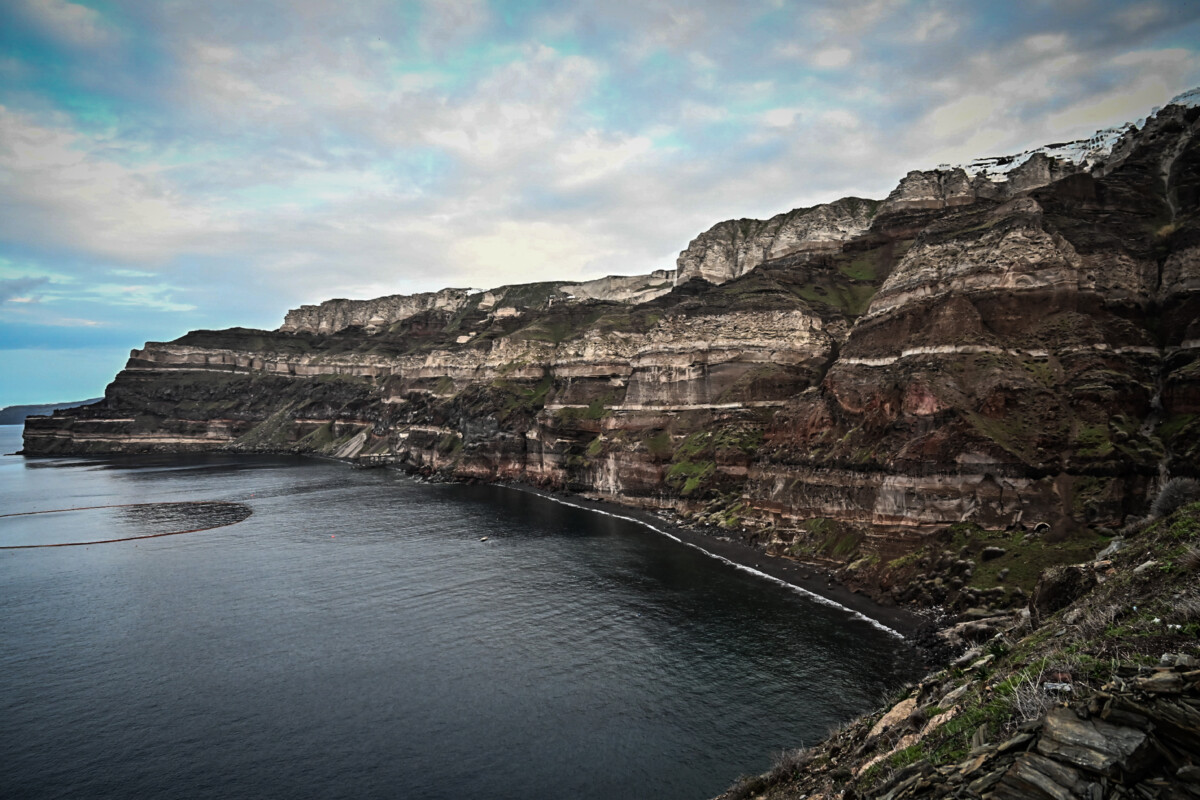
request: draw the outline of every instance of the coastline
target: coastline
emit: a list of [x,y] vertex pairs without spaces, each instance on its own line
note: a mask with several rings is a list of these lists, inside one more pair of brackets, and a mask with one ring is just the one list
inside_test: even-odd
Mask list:
[[549,500],[635,522],[658,534],[667,536],[738,568],[784,585],[816,602],[840,608],[875,627],[925,650],[921,640],[934,624],[931,618],[904,608],[882,605],[865,595],[852,591],[833,578],[831,572],[824,567],[772,556],[744,543],[713,536],[650,511],[605,500],[597,500],[566,492],[553,492],[519,483],[496,481],[493,485],[537,495]]
[[[933,617],[905,608],[883,605],[864,594],[851,590],[834,578],[831,570],[824,566],[768,555],[750,545],[729,538],[716,536],[651,510],[607,500],[594,499],[566,491],[552,491],[516,481],[492,480],[484,483],[536,495],[548,500],[634,522],[659,535],[664,535],[737,568],[778,583],[821,604],[840,608],[863,621],[922,650],[928,663],[933,664],[939,661],[926,639],[939,626]],[[480,479],[425,475],[399,465],[364,465],[355,459],[312,453],[277,451],[275,455],[297,456],[341,463],[351,468],[386,468],[436,482],[469,483]],[[18,451],[10,455],[38,458]],[[88,454],[93,457],[105,457],[100,454]]]

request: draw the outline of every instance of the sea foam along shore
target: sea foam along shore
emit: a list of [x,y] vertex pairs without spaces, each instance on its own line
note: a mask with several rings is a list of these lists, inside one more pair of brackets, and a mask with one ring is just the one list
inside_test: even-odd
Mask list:
[[866,596],[852,591],[837,582],[821,567],[767,555],[747,544],[714,536],[663,518],[651,512],[606,501],[591,499],[572,494],[554,493],[517,483],[496,483],[495,485],[536,495],[551,501],[632,522],[698,550],[733,567],[782,585],[816,602],[845,610],[849,615],[895,637],[914,641],[919,633],[932,627],[929,618],[898,607],[883,606]]
[[[902,608],[882,605],[865,595],[852,591],[834,579],[832,572],[821,566],[768,555],[745,543],[711,535],[688,525],[666,519],[651,511],[606,500],[598,500],[567,492],[554,492],[513,481],[485,481],[490,485],[531,494],[547,500],[633,522],[724,562],[731,566],[782,585],[819,603],[845,610],[849,615],[890,635],[907,640],[924,651],[927,662],[932,663],[937,657],[925,644],[926,637],[938,626],[930,617]],[[422,475],[406,468],[394,466],[390,468],[424,481],[455,483],[477,481]],[[356,460],[313,454],[303,455],[360,466]]]

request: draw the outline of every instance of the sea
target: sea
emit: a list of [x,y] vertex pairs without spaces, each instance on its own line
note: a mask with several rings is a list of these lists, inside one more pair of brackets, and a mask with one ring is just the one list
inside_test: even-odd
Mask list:
[[[296,457],[232,455],[40,458],[0,455],[0,789],[3,798],[400,798],[428,799],[637,798],[700,800],[719,794],[740,776],[766,771],[782,751],[815,743],[844,721],[880,705],[883,696],[921,671],[917,652],[881,626],[683,544],[652,525],[507,487],[426,483],[393,470],[357,470],[336,462]],[[1,426],[0,454],[19,450],[21,426]]]

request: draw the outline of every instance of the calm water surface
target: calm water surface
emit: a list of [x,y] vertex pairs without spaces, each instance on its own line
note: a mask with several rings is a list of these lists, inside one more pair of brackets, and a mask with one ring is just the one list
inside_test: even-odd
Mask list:
[[[503,488],[424,485],[389,471],[362,471],[315,460],[215,456],[102,459],[0,459],[0,514],[59,512],[0,518],[0,545],[128,539],[104,544],[0,551],[0,797],[355,798],[706,798],[718,793],[739,775],[766,769],[780,749],[819,739],[832,725],[875,705],[882,691],[915,674],[916,658],[900,641],[843,612],[820,605],[637,525]],[[0,425],[0,453],[20,448],[20,427]],[[209,529],[159,538],[134,538],[197,528]]]

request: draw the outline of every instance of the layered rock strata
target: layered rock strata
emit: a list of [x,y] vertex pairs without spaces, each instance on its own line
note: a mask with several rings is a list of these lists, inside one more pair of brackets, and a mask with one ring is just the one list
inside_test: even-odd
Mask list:
[[568,284],[549,283],[322,304],[291,311],[280,331],[202,331],[136,351],[99,404],[28,422],[25,441],[28,454],[227,449],[320,452],[462,477],[515,479],[665,509],[723,527],[776,553],[848,561],[865,556],[897,558],[935,532],[962,522],[994,529],[1048,525],[1057,538],[1142,513],[1147,488],[1169,475],[1200,472],[1200,145],[1195,137],[1200,109],[1171,105],[1139,131],[1127,133],[1103,164],[1056,179],[1053,167],[1030,157],[1026,184],[1010,175],[1004,193],[980,193],[965,173],[932,182],[908,177],[884,205],[852,199],[759,222],[724,223],[696,239],[681,258],[678,272]]
[[611,276],[583,282],[561,282],[500,287],[492,290],[446,289],[439,292],[410,295],[395,295],[369,300],[334,299],[315,305],[307,305],[288,311],[279,330],[284,332],[335,333],[356,327],[366,334],[376,334],[388,327],[428,312],[462,313],[477,309],[490,312],[493,316],[508,317],[544,310],[554,304],[583,302],[595,300],[632,304],[644,302],[666,294],[673,288],[675,271],[659,270],[645,275]]
[[862,234],[868,229],[878,206],[878,202],[857,198],[844,198],[834,203],[793,210],[765,221],[750,219],[731,220],[719,223],[693,240],[678,257],[675,281],[681,283],[698,277],[717,285],[740,276],[767,261],[802,251],[839,251],[843,243]]

